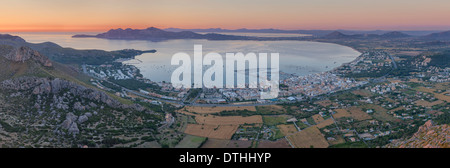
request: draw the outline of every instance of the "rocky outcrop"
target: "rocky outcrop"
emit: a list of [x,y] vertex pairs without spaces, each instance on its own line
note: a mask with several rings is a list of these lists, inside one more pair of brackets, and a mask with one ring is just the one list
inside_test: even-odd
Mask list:
[[75,135],[79,133],[80,131],[79,130],[76,122],[72,122],[71,126],[69,127],[68,132]]
[[61,125],[62,128],[68,130],[69,133],[74,134],[74,135],[79,133],[79,131],[78,126],[76,122],[78,117],[72,113],[68,113],[66,116],[66,120],[63,121]]
[[82,103],[78,102],[75,102],[74,105],[74,109],[77,110],[82,111],[86,109],[86,107],[80,104]]
[[88,112],[86,113],[85,114],[86,117],[91,117],[93,115],[89,112]]
[[134,104],[128,105],[122,104],[115,99],[109,96],[105,93],[95,89],[90,88],[65,80],[57,78],[53,79],[32,77],[21,77],[19,78],[9,79],[4,81],[0,83],[0,87],[4,89],[9,89],[17,91],[31,91],[32,94],[37,95],[46,95],[53,94],[53,101],[56,108],[61,109],[67,110],[69,108],[68,104],[64,102],[62,98],[54,95],[62,92],[65,92],[61,94],[66,94],[70,93],[81,98],[89,99],[91,101],[88,105],[84,105],[80,102],[74,102],[74,109],[81,111],[85,110],[89,108],[95,108],[99,105],[93,102],[98,102],[103,103],[111,107],[116,108],[130,108],[140,112],[144,111],[146,109],[144,107],[138,104]]
[[52,66],[52,62],[46,56],[42,55],[38,52],[28,47],[27,47],[21,46],[23,47],[15,48],[8,53],[4,55],[5,58],[12,61],[19,62],[24,62],[31,59],[36,61],[40,63],[42,65],[46,67],[50,67]]
[[[142,106],[137,104],[125,105],[101,91],[81,85],[62,79],[57,78],[19,77],[20,78],[7,79],[0,83],[0,92],[10,93],[8,95],[15,95],[22,96],[28,105],[22,105],[23,108],[31,108],[38,112],[33,114],[29,112],[23,115],[38,115],[50,119],[59,123],[57,128],[53,129],[57,135],[72,134],[70,135],[76,136],[80,134],[84,134],[83,130],[89,123],[91,117],[96,117],[103,116],[102,113],[98,113],[97,111],[107,108],[113,113],[117,113],[118,111],[139,112],[152,113]],[[92,120],[92,122],[98,122],[100,121]]]
[[447,124],[441,125],[434,125],[434,123],[430,120],[423,124],[425,125],[420,126],[417,132],[410,138],[406,140],[395,140],[391,143],[385,146],[385,147],[392,148],[450,148],[450,128]]
[[81,123],[79,124],[86,122],[88,120],[88,116],[86,115],[81,115],[78,119],[78,123]]
[[[32,94],[36,95],[49,94],[56,94],[62,91],[67,91],[74,95],[94,101],[105,103],[109,106],[117,108],[117,107],[121,107],[121,104],[116,100],[112,98],[103,92],[80,85],[74,83],[69,81],[57,78],[52,80],[47,78],[26,77],[17,78],[6,80],[1,83],[0,86],[5,89],[10,89],[20,91],[32,90]],[[77,105],[78,110],[83,110],[85,107],[80,104]],[[61,108],[64,108],[64,105],[61,105]]]

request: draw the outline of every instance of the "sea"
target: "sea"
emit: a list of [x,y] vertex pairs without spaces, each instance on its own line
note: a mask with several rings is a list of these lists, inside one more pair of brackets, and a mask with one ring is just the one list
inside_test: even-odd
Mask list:
[[[99,32],[20,32],[11,32],[7,34],[19,36],[32,43],[52,42],[64,47],[68,47],[76,49],[97,49],[111,51],[125,49],[150,50],[155,49],[157,53],[146,53],[135,57],[134,59],[123,61],[123,63],[133,65],[140,69],[143,76],[153,81],[170,81],[172,72],[179,66],[171,65],[171,60],[173,55],[179,52],[183,52],[189,54],[193,60],[194,50],[194,45],[202,45],[204,55],[210,52],[215,52],[221,54],[224,59],[226,53],[236,53],[240,52],[244,54],[252,52],[257,54],[260,53],[279,53],[279,61],[280,71],[301,76],[327,71],[353,60],[361,54],[350,47],[329,43],[302,41],[247,41],[233,40],[213,41],[198,39],[188,39],[170,40],[157,42],[142,40],[113,40],[93,38],[72,38],[71,36],[77,34],[98,34]],[[275,34],[265,33],[260,36],[271,37],[283,36],[281,37],[306,36],[308,35],[288,34]],[[248,33],[245,34],[233,33],[233,35],[249,35]],[[252,35],[258,35],[258,33],[253,33]]]

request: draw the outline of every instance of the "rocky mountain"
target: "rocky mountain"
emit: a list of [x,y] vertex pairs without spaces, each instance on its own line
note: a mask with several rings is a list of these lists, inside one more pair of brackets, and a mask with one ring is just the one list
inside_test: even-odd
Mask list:
[[[4,81],[0,83],[0,87],[11,90],[16,91],[31,91],[31,94],[36,95],[43,95],[56,94],[62,91],[66,90],[72,94],[80,97],[81,98],[85,98],[94,101],[103,103],[107,105],[115,108],[122,107],[120,103],[116,100],[107,95],[103,92],[90,88],[65,80],[57,78],[53,79],[46,78],[28,77],[21,77],[19,78],[9,79]],[[61,107],[61,105],[57,103],[57,107]]]
[[391,144],[386,145],[386,147],[391,148],[450,148],[450,127],[446,124],[440,125],[436,125],[430,120],[423,124],[425,125],[420,126],[418,130],[411,138],[404,140],[395,140],[390,143]]
[[[137,145],[155,140],[154,135],[158,133],[157,129],[161,124],[164,112],[156,112],[141,105],[116,97],[112,94],[100,90],[86,83],[86,79],[66,65],[51,61],[43,54],[26,46],[20,46],[0,45],[0,147],[81,147],[85,146],[94,147],[112,147],[118,144],[133,143]],[[133,139],[121,139],[117,137],[126,137],[132,135]]]
[[[58,74],[64,73],[65,72],[70,73],[73,71],[66,67],[61,67],[61,64],[56,64],[47,58],[45,55],[41,54],[35,50],[25,46],[20,47],[16,47],[7,45],[0,45],[0,81],[1,81],[15,77],[24,76],[32,76],[36,75],[43,76],[52,76],[51,73]],[[55,65],[57,66],[55,70]]]
[[4,54],[4,57],[9,60],[18,62],[22,62],[32,59],[47,67],[51,67],[52,66],[52,62],[46,56],[42,55],[38,52],[28,47],[23,47],[25,46],[17,48],[12,48],[9,52],[9,53]]
[[[21,77],[7,80],[0,83],[0,109],[1,123],[0,134],[2,147],[19,147],[23,146],[40,147],[80,147],[86,145],[93,147],[110,147],[121,142],[119,141],[111,143],[106,139],[112,139],[111,135],[120,136],[128,136],[132,135],[137,137],[146,136],[156,133],[159,124],[163,114],[154,112],[136,104],[123,104],[105,93],[92,88],[87,87],[59,78]],[[114,134],[109,134],[112,130]]]

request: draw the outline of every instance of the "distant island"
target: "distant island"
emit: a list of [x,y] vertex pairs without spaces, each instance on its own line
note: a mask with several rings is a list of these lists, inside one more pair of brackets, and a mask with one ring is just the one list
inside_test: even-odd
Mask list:
[[159,41],[173,39],[197,39],[220,40],[229,40],[227,39],[236,40],[243,40],[248,39],[248,37],[242,36],[225,35],[212,33],[206,34],[201,34],[190,31],[173,32],[167,31],[153,27],[145,29],[133,29],[129,28],[125,29],[112,29],[107,32],[95,35],[88,35],[82,34],[71,36],[74,38],[85,38],[90,37],[110,39],[114,39],[137,40],[146,40]]
[[213,33],[202,34],[189,31],[168,31],[160,29],[153,27],[145,29],[133,29],[129,28],[125,29],[112,29],[104,33],[94,35],[78,34],[71,37],[76,38],[93,38],[91,37],[98,38],[110,39],[133,40],[142,40],[161,41],[175,39],[195,39],[218,40],[300,40],[308,37],[264,37],[246,36],[228,35]]

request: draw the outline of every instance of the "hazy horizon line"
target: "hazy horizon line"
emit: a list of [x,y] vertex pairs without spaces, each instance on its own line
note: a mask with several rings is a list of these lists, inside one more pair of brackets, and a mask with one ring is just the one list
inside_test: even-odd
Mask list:
[[332,31],[340,30],[353,31],[449,31],[450,28],[442,28],[420,29],[413,29],[413,27],[407,28],[392,29],[388,28],[385,29],[381,28],[368,29],[362,28],[361,29],[355,28],[338,28],[334,29],[328,28],[294,28],[290,29],[278,28],[248,28],[244,27],[240,28],[223,28],[219,27],[199,28],[191,28],[169,27],[164,27],[166,26],[161,27],[153,26],[135,27],[129,26],[131,27],[113,27],[105,29],[10,29],[0,30],[0,32],[104,32],[113,29],[125,29],[129,28],[134,29],[144,29],[148,28],[153,27],[160,29],[183,29],[187,30],[198,29],[202,29],[206,30],[211,29],[234,30],[239,30],[243,29],[252,30],[265,30],[270,29],[287,31],[306,30]]

